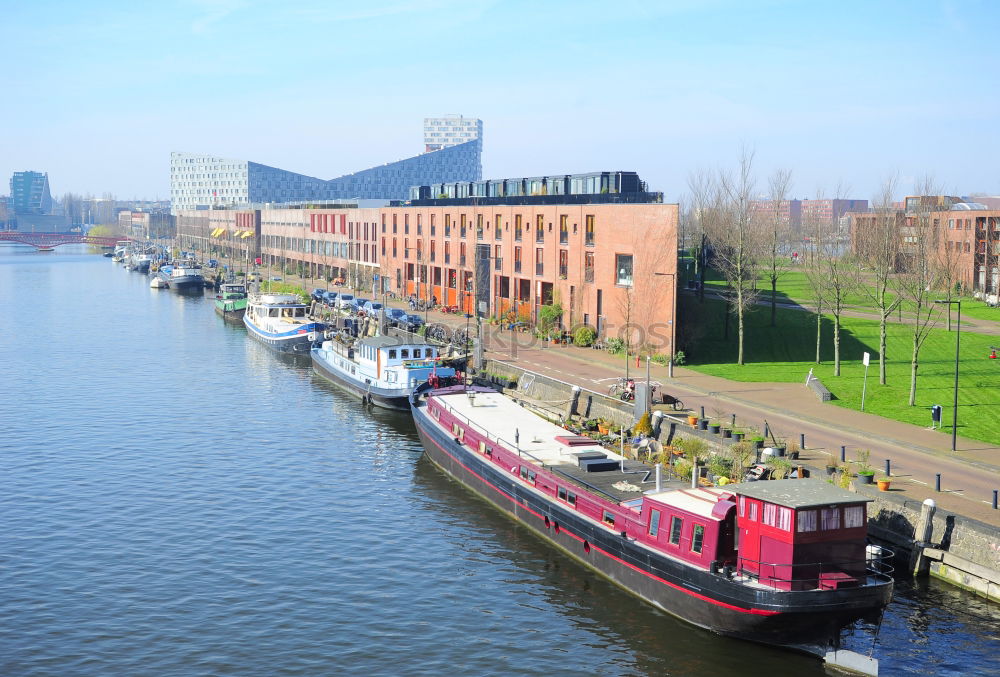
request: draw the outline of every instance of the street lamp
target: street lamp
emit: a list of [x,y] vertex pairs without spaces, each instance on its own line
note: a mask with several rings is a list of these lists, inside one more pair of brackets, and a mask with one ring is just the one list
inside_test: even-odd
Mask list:
[[935,300],[934,303],[948,305],[957,304],[956,335],[955,373],[953,403],[952,451],[956,451],[957,433],[957,417],[958,397],[959,375],[960,333],[961,300]]
[[675,346],[676,328],[677,290],[677,282],[676,273],[654,272],[655,276],[667,276],[671,277],[672,282],[672,310],[670,322],[671,328],[670,349],[670,353],[668,365],[668,377],[673,378]]

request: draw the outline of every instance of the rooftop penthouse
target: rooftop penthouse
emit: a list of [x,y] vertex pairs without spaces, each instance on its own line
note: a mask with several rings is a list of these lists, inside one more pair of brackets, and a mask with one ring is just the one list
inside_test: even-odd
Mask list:
[[596,204],[601,203],[663,203],[663,194],[658,192],[649,192],[646,183],[640,180],[636,172],[616,171],[604,171],[579,174],[559,175],[431,184],[411,187],[409,191],[409,204],[413,206],[498,205]]

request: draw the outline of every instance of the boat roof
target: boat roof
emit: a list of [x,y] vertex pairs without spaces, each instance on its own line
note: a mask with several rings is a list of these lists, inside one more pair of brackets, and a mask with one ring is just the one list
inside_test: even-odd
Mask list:
[[649,497],[660,502],[698,516],[716,520],[724,519],[725,511],[717,513],[716,508],[721,502],[731,498],[733,493],[729,486],[723,487],[706,487],[674,489],[649,494]]
[[794,509],[800,509],[841,504],[854,504],[872,501],[868,497],[842,489],[820,479],[791,479],[740,483],[729,485],[725,488],[736,494]]
[[[476,429],[483,431],[509,449],[523,451],[525,460],[530,460],[586,489],[595,490],[620,503],[643,497],[645,491],[655,488],[654,468],[641,462],[627,459],[592,440],[575,436],[573,433],[526,410],[508,396],[485,388],[455,386],[430,393],[445,404],[462,419],[471,421]],[[580,454],[591,454],[598,451],[610,460],[619,462],[618,468],[601,472],[589,472],[579,467],[578,459]],[[663,477],[661,487],[684,488],[684,482],[669,482]],[[476,393],[473,398],[468,397],[470,392]]]

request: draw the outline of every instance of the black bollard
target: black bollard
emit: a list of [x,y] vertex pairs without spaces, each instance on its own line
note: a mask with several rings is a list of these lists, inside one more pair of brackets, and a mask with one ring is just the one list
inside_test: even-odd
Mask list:
[[892,476],[891,475],[891,463],[890,459],[885,459],[885,475],[888,477]]
[[700,418],[704,420],[705,416],[704,406],[701,406],[700,409]]
[[732,414],[732,426],[735,427],[736,425],[736,414]]
[[998,494],[998,490],[993,490],[992,495],[992,507],[994,510],[998,509]]
[[800,433],[800,445],[799,445],[801,450],[805,450],[806,446],[805,445],[805,435],[804,433]]
[[840,449],[840,459],[841,463],[846,462],[846,446],[842,445]]
[[766,439],[769,435],[770,432],[768,423],[765,420],[763,430],[763,437]]
[[941,489],[941,474],[937,473],[935,477],[936,477],[935,484],[935,491],[940,493]]

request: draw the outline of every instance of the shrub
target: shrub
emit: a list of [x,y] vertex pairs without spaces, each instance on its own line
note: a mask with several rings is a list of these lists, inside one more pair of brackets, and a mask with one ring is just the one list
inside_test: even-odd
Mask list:
[[625,346],[625,342],[622,338],[618,337],[612,337],[607,340],[607,351],[610,353],[615,354],[623,352]]
[[573,334],[573,340],[575,346],[582,347],[590,347],[594,342],[596,338],[596,332],[589,327],[581,326],[576,329]]
[[644,435],[648,436],[652,434],[653,429],[650,420],[650,415],[648,411],[645,411],[633,429],[636,435]]
[[684,351],[677,351],[674,355],[674,364],[678,366],[684,365],[686,361],[686,356]]
[[682,450],[688,457],[695,458],[704,455],[707,451],[708,445],[704,440],[694,437],[686,437],[674,440],[673,445],[677,448]]
[[538,323],[540,331],[546,334],[556,327],[561,319],[563,314],[563,310],[560,304],[554,303],[554,304],[541,306],[538,313]]

